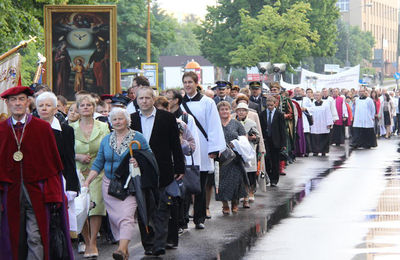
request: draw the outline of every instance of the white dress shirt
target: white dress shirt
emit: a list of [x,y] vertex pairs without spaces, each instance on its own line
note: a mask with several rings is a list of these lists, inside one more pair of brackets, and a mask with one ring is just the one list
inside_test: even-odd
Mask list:
[[142,131],[143,136],[144,136],[148,143],[150,143],[150,140],[154,124],[155,117],[156,113],[156,109],[154,106],[153,109],[152,113],[148,116],[143,115],[141,111],[139,113],[141,121]]
[[23,118],[19,121],[18,121],[12,117],[12,124],[15,125],[16,125],[17,122],[22,122],[20,123],[25,124],[26,120],[26,113]]

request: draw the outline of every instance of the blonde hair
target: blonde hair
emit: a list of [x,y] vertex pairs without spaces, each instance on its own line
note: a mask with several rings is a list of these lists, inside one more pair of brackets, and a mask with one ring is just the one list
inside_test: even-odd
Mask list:
[[82,94],[84,95],[79,95],[78,94],[76,103],[77,105],[78,110],[80,106],[83,101],[87,101],[92,104],[95,109],[96,107],[96,102],[94,98],[90,95]]

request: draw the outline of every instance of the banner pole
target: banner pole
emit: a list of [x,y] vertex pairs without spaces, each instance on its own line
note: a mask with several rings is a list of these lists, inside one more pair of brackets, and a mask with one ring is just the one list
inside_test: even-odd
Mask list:
[[30,39],[26,41],[22,41],[15,47],[5,53],[0,56],[0,61],[8,57],[18,51],[19,49],[24,48],[31,42],[36,42],[36,36],[34,37],[30,36],[29,35]]

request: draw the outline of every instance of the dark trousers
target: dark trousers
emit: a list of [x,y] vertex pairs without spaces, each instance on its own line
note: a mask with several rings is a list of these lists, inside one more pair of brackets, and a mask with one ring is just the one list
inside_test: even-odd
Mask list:
[[[164,188],[160,188],[159,193],[158,206],[154,211],[151,217],[148,216],[151,221],[148,226],[149,233],[146,233],[145,226],[139,218],[139,227],[141,235],[142,243],[145,250],[154,250],[165,249],[167,239],[170,235],[171,242],[177,245],[178,243],[178,215],[177,206],[173,203],[175,199],[169,200]],[[152,196],[147,191],[147,196]],[[151,207],[154,205],[147,205]]]
[[310,154],[312,149],[311,142],[311,134],[309,133],[304,133],[306,142],[306,151],[307,155],[309,152]]
[[167,243],[170,243],[176,246],[178,246],[179,236],[178,237],[179,221],[179,214],[181,205],[183,201],[179,198],[175,198],[172,205],[170,205],[170,216],[168,224],[168,230]]
[[395,118],[397,119],[394,119],[395,127],[393,131],[394,134],[397,129],[397,134],[399,134],[400,132],[400,114],[397,113]]
[[146,200],[146,205],[148,221],[148,234],[146,231],[145,225],[142,220],[138,217],[138,223],[143,247],[146,251],[151,250],[152,250],[154,243],[155,231],[154,233],[153,226],[155,225],[154,221],[154,217],[156,210],[158,202],[159,197],[158,190],[154,189],[143,189],[142,191]]
[[187,193],[183,196],[183,198],[179,200],[178,212],[179,216],[178,219],[178,225],[180,228],[187,229],[187,225],[189,221],[189,210],[192,199],[192,195]]
[[196,195],[195,195],[193,208],[194,206],[194,213],[193,220],[195,224],[197,224],[204,223],[206,218],[206,184],[208,176],[209,175],[207,171],[202,171],[201,170],[200,175],[201,193]]
[[266,155],[267,153],[266,160],[266,164],[268,164],[270,168],[269,167],[268,175],[271,183],[276,184],[278,183],[279,179],[280,172],[279,168],[280,162],[280,149],[274,147],[271,137],[267,137],[266,140]]

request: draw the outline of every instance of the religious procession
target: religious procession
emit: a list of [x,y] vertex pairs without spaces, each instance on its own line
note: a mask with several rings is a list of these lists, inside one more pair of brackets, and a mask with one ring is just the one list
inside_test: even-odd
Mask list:
[[[161,48],[151,42],[162,36],[150,31],[152,19],[163,13],[158,5],[147,0],[147,31],[142,27],[147,45],[134,61],[126,59],[134,50],[119,39],[128,31],[119,19],[126,19],[127,0],[113,5],[72,5],[75,1],[61,5],[40,4],[38,22],[46,30],[42,36],[30,36],[19,43],[6,46],[0,60],[0,260],[147,259],[282,259],[356,259],[362,242],[366,245],[365,259],[374,252],[369,243],[379,235],[371,224],[388,221],[379,214],[400,218],[398,213],[381,208],[383,190],[387,187],[400,194],[400,187],[393,184],[400,169],[397,143],[400,132],[400,74],[386,63],[373,75],[362,73],[366,67],[355,60],[345,66],[326,64],[319,69],[317,60],[305,66],[307,57],[291,52],[293,60],[284,60],[283,56],[246,58],[243,51],[253,53],[259,46],[242,45],[230,53],[230,65],[226,66],[208,52],[210,47],[206,41],[201,42],[201,55],[170,55],[172,46]],[[276,10],[278,18],[289,19],[277,11],[279,7],[271,3],[264,6],[258,17],[242,15],[241,25],[250,28],[249,19],[256,23],[263,21],[261,15]],[[28,67],[29,49],[38,49],[41,44],[45,54],[33,54],[37,66]],[[289,5],[287,12],[297,8],[312,12],[310,4],[301,1]],[[326,251],[304,252],[306,243],[319,243]],[[329,250],[324,238],[339,242],[348,231],[347,242],[337,243]],[[339,6],[335,1],[323,0],[324,5],[333,7],[339,20]],[[223,13],[223,0],[206,9]],[[312,231],[299,243],[300,226]],[[141,7],[145,13],[146,1],[130,4],[131,8]],[[311,33],[303,38],[318,39]],[[315,241],[315,235],[320,233],[321,241]],[[203,19],[212,19],[209,12]],[[394,238],[385,236],[390,244]],[[335,195],[340,189],[344,196]],[[326,207],[324,214],[317,210]]]

